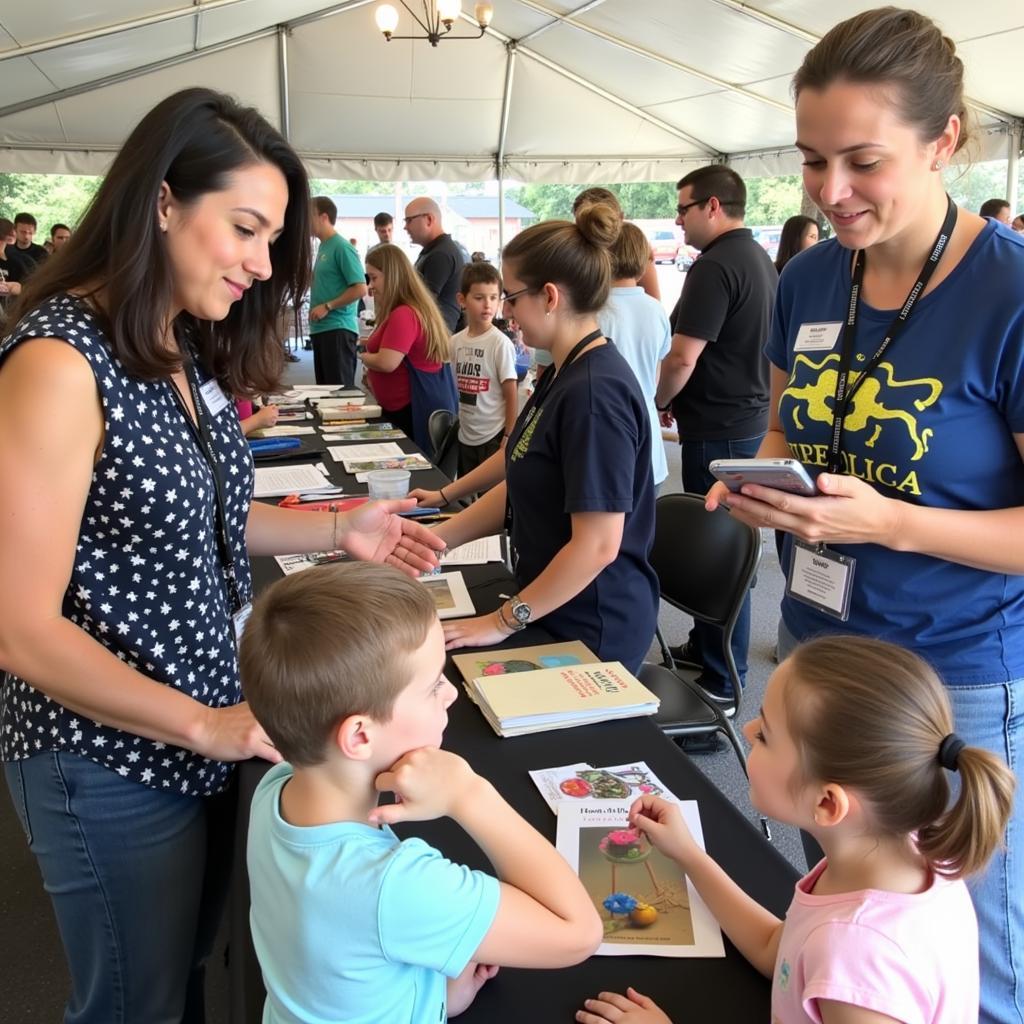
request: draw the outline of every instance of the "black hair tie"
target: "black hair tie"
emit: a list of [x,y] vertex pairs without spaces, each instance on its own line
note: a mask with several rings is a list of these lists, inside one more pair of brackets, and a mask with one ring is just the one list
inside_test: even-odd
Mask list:
[[954,772],[958,771],[958,760],[960,752],[966,747],[966,743],[955,733],[950,733],[940,743],[938,754],[938,761],[944,769]]

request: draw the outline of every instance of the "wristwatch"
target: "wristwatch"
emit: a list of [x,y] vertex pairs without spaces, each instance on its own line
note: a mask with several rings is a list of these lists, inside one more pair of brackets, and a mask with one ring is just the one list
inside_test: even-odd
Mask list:
[[510,597],[510,609],[514,622],[517,623],[517,630],[524,629],[531,620],[532,610],[528,604],[521,600],[520,596],[517,594]]

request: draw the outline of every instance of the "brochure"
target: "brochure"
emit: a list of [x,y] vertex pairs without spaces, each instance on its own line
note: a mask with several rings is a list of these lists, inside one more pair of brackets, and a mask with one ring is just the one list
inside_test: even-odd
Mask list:
[[598,663],[598,658],[582,642],[574,641],[530,646],[520,648],[480,652],[469,654],[453,654],[452,659],[467,684],[478,677],[535,671],[539,669]]
[[[648,955],[668,957],[725,957],[724,943],[718,924],[678,864],[655,848],[640,831],[630,828],[628,818],[629,800],[602,806],[570,803],[560,807],[557,819],[556,847],[582,881],[604,923],[605,939],[596,952],[600,955]],[[705,847],[696,801],[678,801],[686,823],[699,846]]]
[[560,807],[566,803],[578,805],[606,806],[613,801],[632,803],[636,798],[647,794],[676,799],[643,761],[629,764],[599,768],[586,763],[546,769],[533,770],[528,773],[552,812],[558,815]]
[[440,619],[459,618],[473,616],[476,612],[461,572],[452,572],[419,577],[419,581],[427,588],[433,599]]
[[395,441],[385,441],[377,443],[366,443],[348,444],[328,447],[328,452],[335,461],[376,460],[387,458],[400,458],[406,454]]

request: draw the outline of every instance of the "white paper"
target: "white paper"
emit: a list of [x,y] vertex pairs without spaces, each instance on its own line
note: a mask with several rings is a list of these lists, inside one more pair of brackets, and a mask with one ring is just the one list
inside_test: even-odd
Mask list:
[[497,535],[478,539],[459,546],[448,551],[440,558],[441,565],[452,564],[472,565],[503,561],[500,536]]
[[[628,830],[629,800],[600,807],[573,804],[559,805],[556,847],[581,879],[605,925],[605,940],[597,950],[597,955],[647,955],[669,957],[725,957],[725,952],[720,927],[680,866],[643,839],[638,842],[635,860],[615,857],[601,851],[601,844],[614,832]],[[696,801],[677,801],[697,845],[704,849],[704,840]],[[604,904],[614,892],[644,906],[634,908],[639,915],[654,907],[656,914],[653,922]]]
[[641,796],[649,794],[672,800],[677,799],[643,761],[616,766],[595,767],[587,763],[530,771],[530,776],[555,815],[565,803],[574,805],[607,806],[612,802],[631,802]]
[[328,564],[346,559],[347,555],[343,552],[317,552],[309,553],[275,556],[275,560],[282,572],[287,576],[324,564]]
[[319,466],[307,465],[288,466],[256,467],[255,473],[254,498],[282,496],[294,493],[314,491],[333,487]]
[[439,618],[444,619],[465,617],[475,615],[475,609],[462,575],[459,571],[424,576],[419,579],[428,589],[433,597]]
[[405,454],[398,443],[394,441],[385,442],[348,444],[328,447],[328,452],[335,461],[359,461],[382,458],[400,457]]
[[312,435],[316,432],[314,427],[284,424],[261,428],[252,432],[251,436],[259,438],[291,436],[306,435]]

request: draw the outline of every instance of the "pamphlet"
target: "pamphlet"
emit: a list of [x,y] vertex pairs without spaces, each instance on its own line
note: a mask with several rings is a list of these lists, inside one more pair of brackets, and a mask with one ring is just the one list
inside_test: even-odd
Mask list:
[[[398,428],[383,428],[378,425],[360,424],[355,424],[353,429],[339,433],[337,427],[326,428],[322,431],[324,439],[335,444],[346,444],[357,441],[376,441],[404,439],[406,435]],[[345,449],[335,449],[341,451]]]
[[[560,807],[557,820],[556,847],[580,878],[604,923],[605,939],[596,952],[600,955],[648,955],[670,957],[725,957],[725,950],[719,926],[679,865],[654,847],[640,831],[629,827],[628,813],[631,800],[600,806],[570,803]],[[696,801],[676,801],[698,846],[705,848]]]
[[475,609],[461,572],[452,572],[419,577],[419,581],[427,588],[434,602],[440,619],[459,618],[475,615]]
[[379,443],[368,443],[348,444],[328,447],[328,452],[335,461],[372,460],[387,458],[400,458],[405,454],[399,445],[393,440]]
[[485,564],[489,562],[499,562],[503,561],[500,535],[495,535],[478,539],[456,547],[445,552],[441,557],[440,561],[442,565],[451,564]]
[[533,671],[544,668],[597,663],[599,659],[582,642],[572,641],[480,652],[469,654],[453,654],[452,659],[467,684],[478,677]]
[[358,482],[363,483],[367,482],[368,473],[379,470],[390,469],[403,469],[413,471],[429,470],[433,468],[430,462],[423,456],[419,454],[410,454],[397,457],[362,460],[355,460],[343,459],[343,466],[345,471],[355,475]]
[[313,426],[291,425],[286,423],[269,427],[260,428],[252,432],[247,436],[257,438],[280,437],[290,436],[313,435],[317,432]]
[[552,812],[558,815],[560,807],[566,803],[577,805],[607,806],[610,801],[632,801],[643,795],[663,796],[668,799],[676,799],[643,761],[629,764],[599,768],[584,763],[554,768],[535,770],[528,773]]

